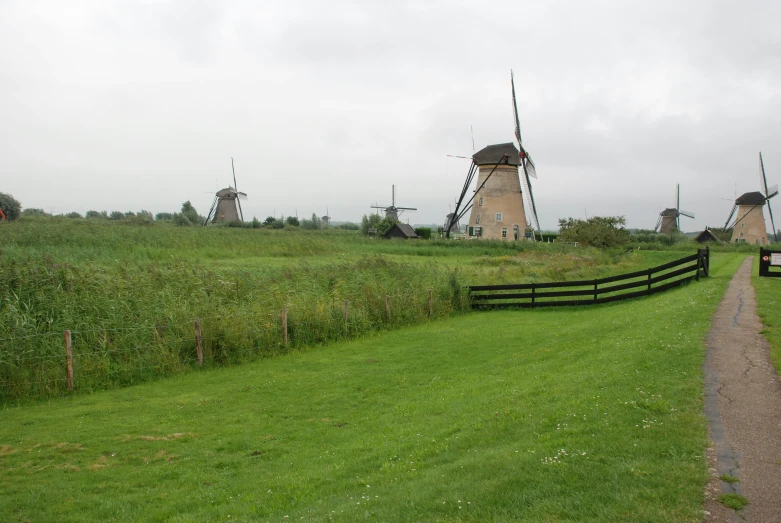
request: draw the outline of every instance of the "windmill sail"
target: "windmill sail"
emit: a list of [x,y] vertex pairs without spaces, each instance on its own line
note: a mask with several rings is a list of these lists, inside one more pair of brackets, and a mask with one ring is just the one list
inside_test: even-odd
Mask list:
[[766,176],[762,155],[760,151],[759,155],[761,172],[762,182],[765,191],[765,195],[768,207],[774,238],[775,241],[778,242],[777,231],[774,223],[774,219],[770,202],[770,199],[778,194],[778,185],[774,185],[768,189]]
[[533,196],[530,176],[536,178],[536,167],[531,157],[524,148],[522,144],[521,132],[514,83],[514,75],[511,69],[511,77],[512,97],[515,121],[515,135],[518,143],[519,151],[520,161],[524,174],[522,178],[523,185],[531,206],[531,221],[535,230],[540,230],[536,207]]

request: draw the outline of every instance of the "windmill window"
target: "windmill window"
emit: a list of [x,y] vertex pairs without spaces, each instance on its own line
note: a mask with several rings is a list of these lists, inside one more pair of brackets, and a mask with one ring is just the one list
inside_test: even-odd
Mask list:
[[503,218],[503,217],[502,213],[496,213],[495,217],[497,222],[501,222]]
[[476,217],[476,224],[480,224],[480,216],[479,213]]
[[477,236],[482,236],[482,234],[481,227],[477,226],[475,227],[474,228],[474,235]]
[[502,228],[502,238],[507,238],[508,229],[506,228]]
[[480,198],[479,199],[478,207],[479,206],[481,207],[483,204],[483,198],[482,197]]
[[741,228],[744,228],[745,224],[743,222],[741,225]]

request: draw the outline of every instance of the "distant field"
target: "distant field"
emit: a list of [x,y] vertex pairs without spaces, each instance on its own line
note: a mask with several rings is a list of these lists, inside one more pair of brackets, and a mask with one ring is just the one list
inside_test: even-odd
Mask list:
[[[656,265],[682,256],[679,251],[605,251],[568,245],[473,241],[396,241],[370,240],[353,231],[332,230],[318,231],[199,227],[181,228],[168,224],[141,226],[100,220],[23,219],[0,226],[0,401],[63,394],[65,383],[63,330],[72,330],[76,389],[83,392],[118,387],[188,371],[195,363],[194,319],[201,318],[206,366],[236,364],[284,352],[281,328],[282,309],[289,308],[290,347],[301,347],[422,322],[458,314],[465,310],[464,285],[580,279],[611,275]],[[348,301],[348,323],[344,322],[344,301]],[[386,315],[386,296],[392,314]]]
[[331,521],[632,521],[655,522],[701,521],[707,466],[704,460],[707,432],[702,407],[704,340],[714,310],[743,255],[714,254],[711,278],[656,296],[606,306],[476,313],[301,351],[242,366],[188,374],[145,385],[0,410],[0,520],[17,521]]

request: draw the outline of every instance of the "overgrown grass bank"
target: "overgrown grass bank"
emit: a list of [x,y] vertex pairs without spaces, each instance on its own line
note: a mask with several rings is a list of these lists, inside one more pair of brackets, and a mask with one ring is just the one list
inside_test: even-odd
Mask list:
[[[196,346],[193,320],[200,317],[204,340],[204,358],[207,366],[236,364],[284,352],[291,347],[307,346],[459,314],[465,307],[464,285],[578,279],[606,276],[657,265],[680,256],[679,252],[607,251],[563,245],[497,242],[411,242],[370,240],[348,231],[317,231],[127,225],[120,222],[56,219],[22,219],[0,227],[0,401],[61,395],[66,389],[63,330],[72,331],[76,391],[84,392],[122,386],[189,371],[194,365]],[[288,308],[289,345],[283,345],[281,314]],[[348,303],[348,321],[344,321],[344,301]]]
[[765,327],[762,332],[769,343],[771,348],[771,358],[777,371],[781,376],[781,278],[758,277],[758,249],[755,249],[754,262],[752,269],[752,281],[757,297],[757,311]]
[[707,433],[702,410],[702,366],[705,336],[713,313],[742,255],[716,255],[712,259],[712,277],[664,294],[607,306],[476,313],[240,366],[195,373],[125,389],[0,410],[0,520],[320,521],[636,521],[651,522],[700,521],[707,471],[704,455]]

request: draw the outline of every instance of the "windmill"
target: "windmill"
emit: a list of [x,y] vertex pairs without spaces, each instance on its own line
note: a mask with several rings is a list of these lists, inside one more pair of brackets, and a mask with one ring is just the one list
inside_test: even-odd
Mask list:
[[395,204],[395,185],[392,185],[392,202],[391,206],[379,206],[377,205],[371,206],[371,208],[384,210],[385,214],[385,217],[390,219],[395,222],[399,222],[398,216],[406,210],[414,211],[418,209],[414,208],[397,207]]
[[[518,147],[513,143],[489,145],[473,155],[472,162],[452,217],[445,231],[448,238],[453,226],[471,210],[467,231],[467,238],[482,237],[488,239],[517,240],[526,235],[527,225],[534,231],[540,230],[535,203],[533,198],[530,177],[536,178],[536,167],[531,157],[524,147],[522,142],[513,75],[511,70],[511,81],[515,135]],[[471,186],[475,175],[477,175],[476,188],[472,197],[465,202],[467,192]],[[527,195],[530,212],[527,221],[523,192]]]
[[246,200],[247,194],[237,190],[237,186],[235,172],[233,157],[231,157],[231,163],[234,182],[234,186],[223,189],[216,193],[210,210],[204,222],[204,226],[208,224],[210,220],[214,223],[239,221],[243,221],[243,214],[241,206],[241,200]]
[[676,184],[676,208],[668,208],[662,211],[659,216],[654,231],[657,231],[662,234],[671,234],[676,230],[680,231],[680,216],[685,216],[693,219],[695,218],[694,214],[680,209],[680,185]]
[[[764,245],[769,243],[763,211],[763,207],[767,203],[773,229],[774,238],[777,242],[777,236],[769,200],[778,194],[778,185],[774,185],[768,188],[761,151],[759,155],[760,165],[760,177],[762,192],[757,191],[745,193],[737,198],[724,226],[724,230],[733,229],[731,242],[743,242]],[[730,225],[733,216],[736,216],[735,221]]]
[[330,224],[330,222],[331,218],[329,214],[328,208],[326,205],[326,213],[325,215],[321,217],[321,226],[325,228],[327,228]]

